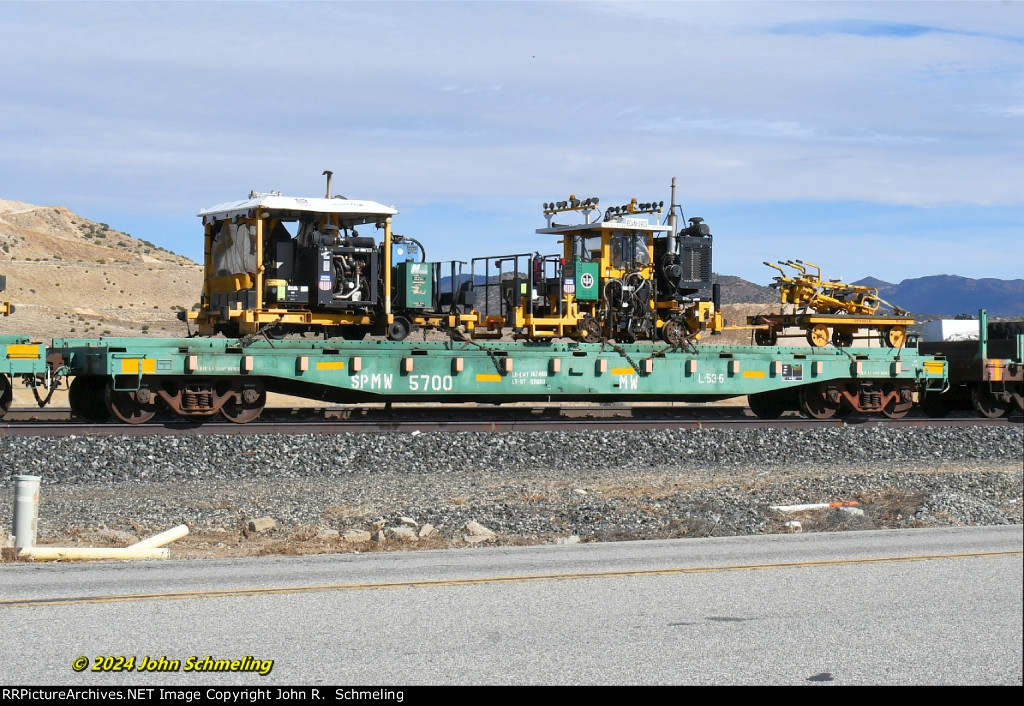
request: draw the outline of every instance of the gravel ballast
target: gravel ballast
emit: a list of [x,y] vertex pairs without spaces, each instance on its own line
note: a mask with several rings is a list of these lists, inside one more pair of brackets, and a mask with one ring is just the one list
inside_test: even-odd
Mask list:
[[[39,543],[122,543],[183,523],[193,530],[195,556],[427,546],[466,545],[466,523],[477,522],[495,533],[488,543],[524,543],[716,536],[773,532],[1021,523],[1023,438],[1019,424],[997,427],[828,427],[810,430],[788,429],[467,433],[109,437],[0,437],[0,454],[9,472],[41,476]],[[857,510],[831,509],[794,514],[772,509],[773,505],[857,501]],[[249,518],[273,517],[273,548],[243,532]],[[379,542],[356,546],[337,538],[350,529],[369,530]],[[388,529],[432,524],[434,532],[421,540]],[[0,502],[0,519],[9,530],[13,502]]]

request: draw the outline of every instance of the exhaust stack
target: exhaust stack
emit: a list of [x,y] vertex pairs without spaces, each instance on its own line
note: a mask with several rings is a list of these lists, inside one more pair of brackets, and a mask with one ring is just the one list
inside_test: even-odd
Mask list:
[[675,253],[677,249],[677,243],[678,225],[676,213],[676,177],[673,177],[671,183],[671,192],[669,213],[667,222],[670,230],[667,237],[666,250],[669,253]]
[[326,193],[325,198],[330,199],[331,197],[331,190],[332,178],[333,172],[329,170],[325,170],[322,174],[327,176]]

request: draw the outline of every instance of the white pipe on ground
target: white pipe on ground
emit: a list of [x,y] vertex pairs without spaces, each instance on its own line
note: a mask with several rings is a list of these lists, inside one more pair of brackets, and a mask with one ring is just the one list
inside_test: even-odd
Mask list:
[[770,506],[771,509],[783,512],[797,512],[821,509],[849,507],[857,506],[857,501],[849,501],[847,502],[815,503],[813,504],[802,504],[783,506]]
[[165,548],[150,548],[122,547],[118,548],[62,547],[37,546],[22,549],[18,554],[19,558],[27,558],[46,561],[116,559],[120,560],[139,559],[168,559],[170,555],[170,550]]
[[133,544],[128,548],[155,548],[160,547],[184,537],[190,532],[186,525],[180,525]]
[[161,546],[188,535],[189,529],[184,525],[180,525],[126,547],[106,548],[37,546],[20,549],[19,557],[45,561],[76,560],[100,560],[104,559],[127,560],[152,559],[170,559],[170,550]]

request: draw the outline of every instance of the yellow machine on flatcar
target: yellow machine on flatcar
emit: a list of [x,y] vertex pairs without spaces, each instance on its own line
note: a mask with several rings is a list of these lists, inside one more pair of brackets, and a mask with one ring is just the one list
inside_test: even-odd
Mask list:
[[[915,320],[906,311],[881,299],[877,288],[845,283],[837,279],[823,280],[819,265],[797,259],[778,262],[796,271],[791,275],[778,266],[767,262],[763,264],[781,273],[770,286],[779,290],[782,307],[791,307],[792,313],[772,313],[748,317],[748,324],[754,328],[755,342],[759,345],[775,345],[779,337],[787,335],[787,329],[796,329],[812,347],[823,347],[830,342],[837,347],[848,347],[854,344],[858,331],[865,330],[876,332],[885,346],[900,348],[906,343],[907,329]],[[892,315],[883,315],[878,312],[883,307],[892,311]]]
[[[424,249],[418,241],[391,231],[396,209],[370,201],[331,196],[331,172],[327,171],[327,195],[323,198],[294,198],[275,193],[251,193],[246,200],[220,204],[201,212],[205,229],[205,276],[200,310],[183,317],[197,322],[200,334],[236,337],[261,332],[273,338],[304,331],[359,340],[367,334],[384,335],[393,340],[403,340],[414,326],[455,327],[460,317],[472,319],[458,310],[450,294],[441,292],[442,262],[424,262]],[[450,262],[450,281],[458,280],[457,262]],[[375,231],[378,236],[361,234],[356,228]]]
[[[635,198],[625,205],[606,208],[602,217],[598,198],[577,199],[573,194],[568,200],[543,204],[548,226],[537,230],[538,234],[559,236],[563,249],[559,255],[519,254],[478,258],[473,261],[474,282],[481,278],[485,284],[476,284],[477,319],[486,325],[471,329],[475,337],[501,337],[505,328],[511,328],[514,337],[534,340],[567,337],[589,342],[612,340],[623,342],[660,338],[674,346],[698,339],[702,332],[718,333],[723,327],[717,287],[711,281],[712,235],[702,218],[691,218],[687,227],[678,229],[674,178],[667,222],[660,223],[658,217],[664,211],[664,202],[640,202]],[[583,223],[559,224],[554,218],[569,213],[582,215]]]

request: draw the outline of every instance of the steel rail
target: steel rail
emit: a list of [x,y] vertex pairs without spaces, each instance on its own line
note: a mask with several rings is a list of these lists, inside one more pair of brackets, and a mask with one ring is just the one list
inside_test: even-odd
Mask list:
[[737,415],[731,417],[699,416],[658,416],[583,418],[574,417],[486,415],[438,417],[435,409],[433,418],[424,415],[414,418],[382,418],[364,417],[344,419],[262,419],[242,425],[213,419],[203,423],[173,418],[141,424],[105,423],[97,424],[55,421],[5,422],[0,425],[0,436],[124,436],[278,434],[399,433],[460,432],[487,433],[591,430],[686,429],[816,429],[828,427],[883,428],[1007,426],[1021,424],[1022,417],[991,419],[979,417],[949,417],[945,418],[909,417],[894,419],[861,416],[820,420],[786,416],[773,421]]

